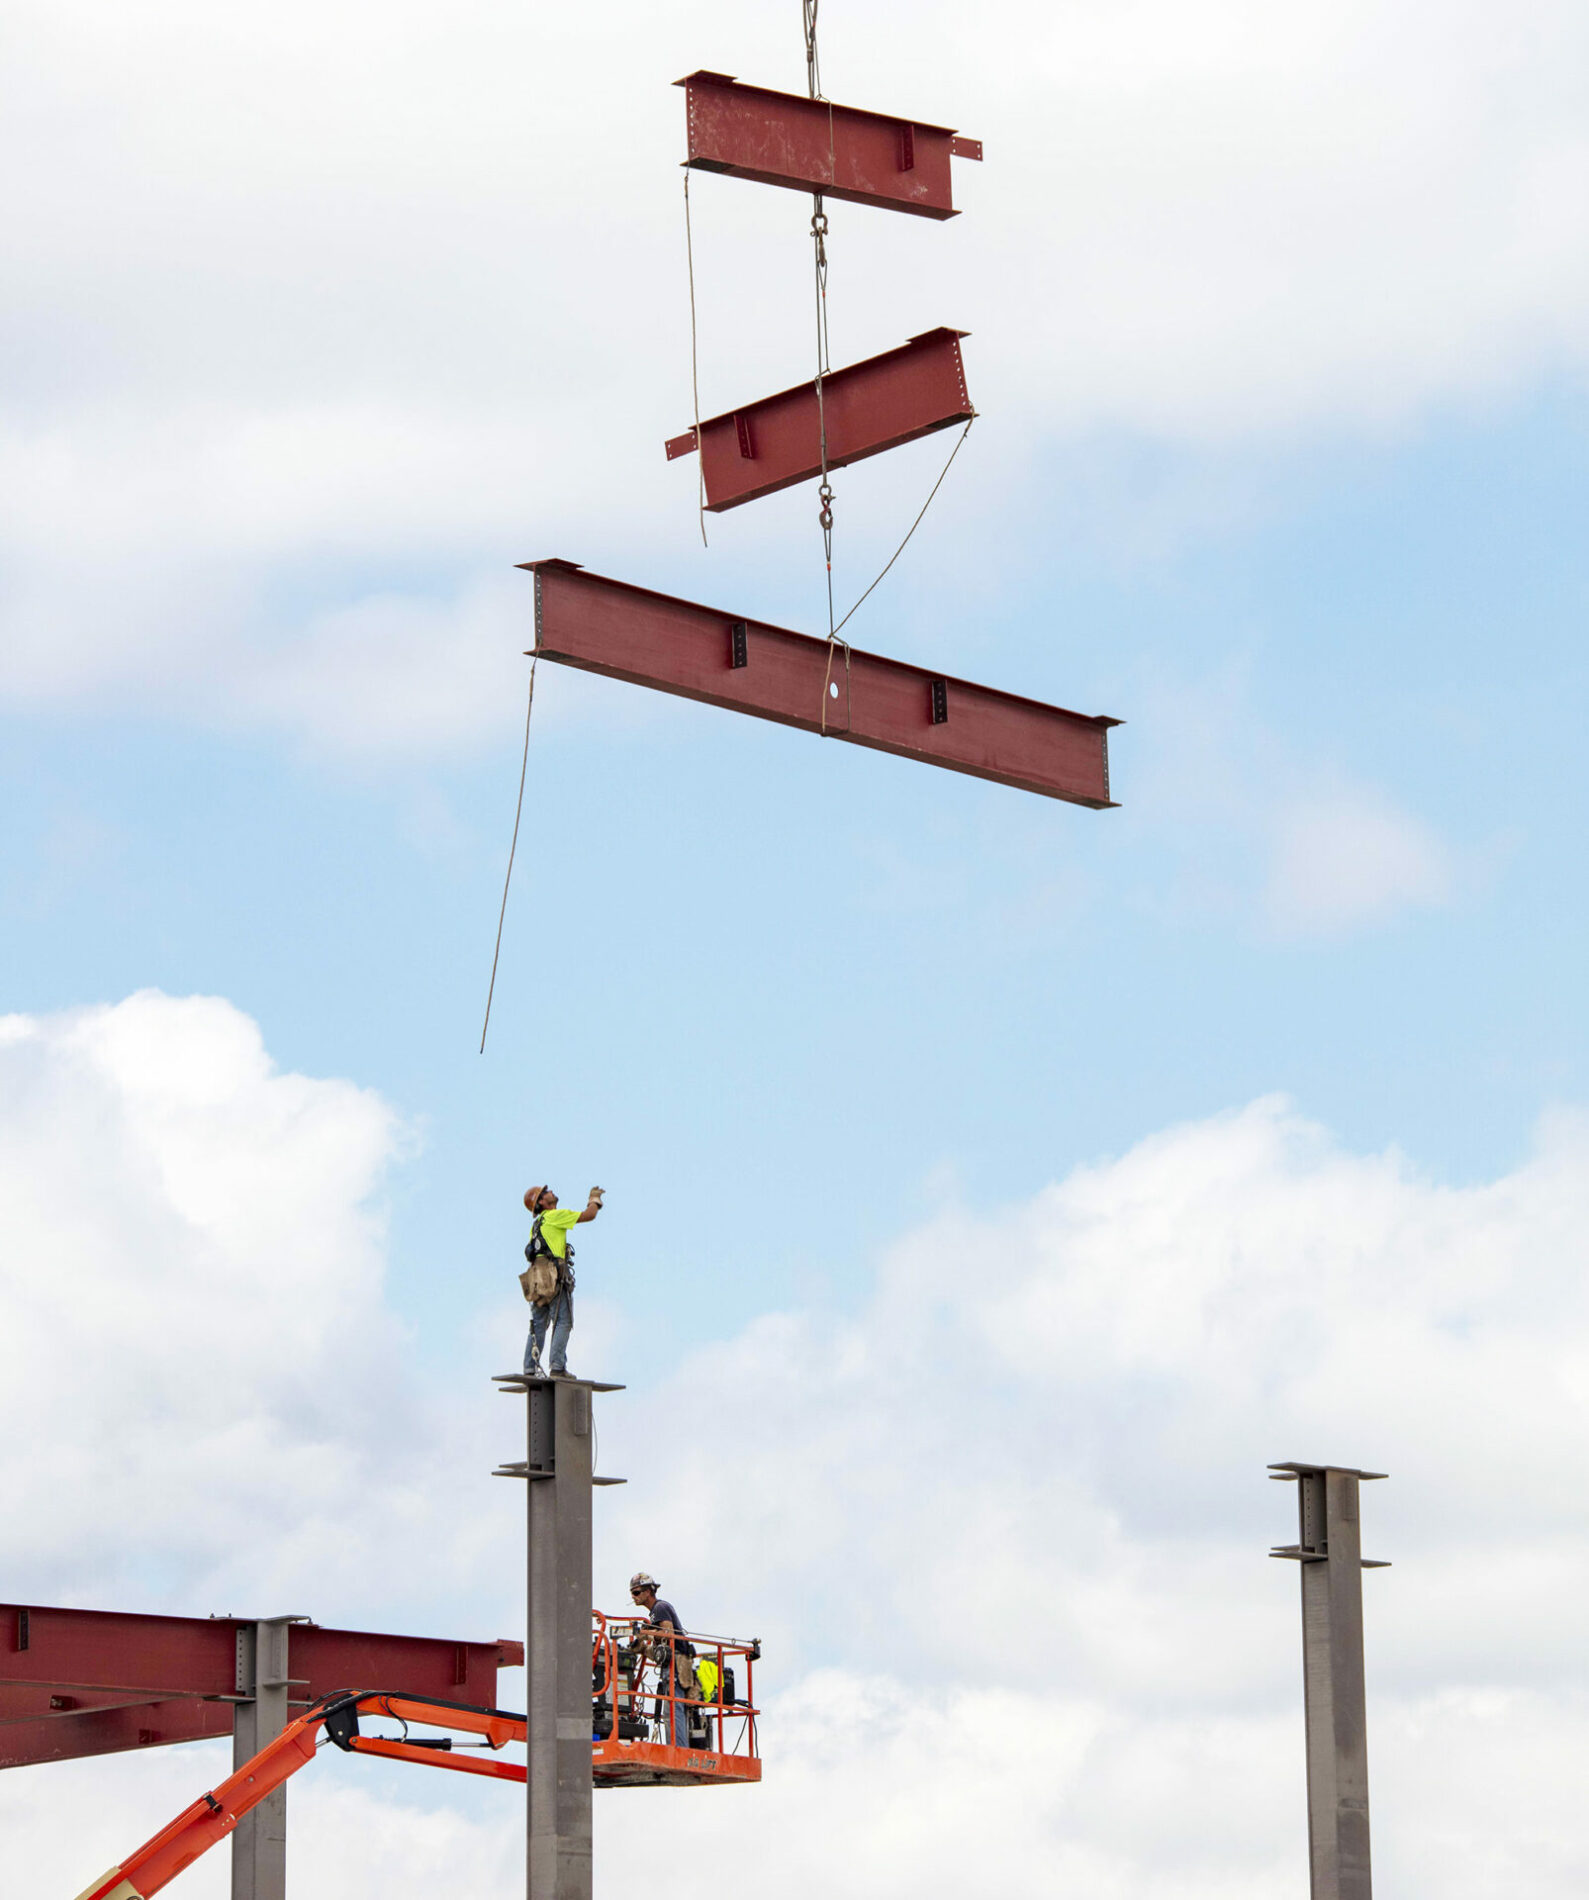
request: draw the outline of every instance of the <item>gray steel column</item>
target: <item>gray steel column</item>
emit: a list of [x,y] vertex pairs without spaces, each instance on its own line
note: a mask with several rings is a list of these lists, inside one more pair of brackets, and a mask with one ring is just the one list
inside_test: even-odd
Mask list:
[[[234,1771],[283,1731],[289,1719],[289,1628],[302,1617],[281,1617],[238,1627],[236,1693],[250,1699],[237,1702],[234,1712]],[[232,1900],[286,1900],[286,1786],[281,1786],[238,1822],[232,1837]]]
[[1299,1536],[1297,1545],[1275,1547],[1270,1554],[1299,1562],[1301,1583],[1310,1863],[1312,1900],[1372,1900],[1361,1571],[1386,1564],[1361,1557],[1359,1484],[1387,1474],[1290,1462],[1269,1467],[1273,1476],[1298,1483]]
[[527,1393],[527,1455],[524,1464],[501,1467],[498,1474],[528,1479],[526,1672],[528,1849],[527,1875],[529,1900],[592,1900],[592,1486],[617,1481],[594,1476],[592,1394],[622,1387],[569,1379],[527,1381],[503,1377],[498,1384]]

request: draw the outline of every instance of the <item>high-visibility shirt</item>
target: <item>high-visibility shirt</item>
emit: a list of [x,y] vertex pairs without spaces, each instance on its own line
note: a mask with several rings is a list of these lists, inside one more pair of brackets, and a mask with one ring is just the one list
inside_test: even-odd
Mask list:
[[550,1252],[558,1259],[566,1259],[567,1255],[569,1230],[579,1222],[583,1209],[559,1208],[544,1211],[539,1215],[540,1233]]

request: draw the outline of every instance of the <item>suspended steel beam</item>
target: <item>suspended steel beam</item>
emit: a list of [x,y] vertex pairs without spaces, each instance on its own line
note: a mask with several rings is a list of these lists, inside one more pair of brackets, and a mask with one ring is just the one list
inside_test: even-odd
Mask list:
[[520,564],[535,575],[536,656],[571,666],[1092,808],[1111,807],[1107,736],[1116,719],[1080,714],[871,654],[839,647],[830,659],[829,642],[584,572],[576,563],[551,559]]
[[[940,327],[913,338],[902,347],[827,374],[820,406],[814,382],[805,383],[699,424],[708,510],[720,512],[820,475],[822,466],[822,440],[825,427],[828,468],[842,467],[975,416],[967,391],[960,342],[965,332]],[[694,428],[665,443],[668,460],[689,454],[697,447]]]
[[950,156],[981,160],[982,142],[958,136],[948,128],[740,84],[732,76],[703,70],[675,82],[686,91],[689,167],[940,220],[959,215],[952,203]]

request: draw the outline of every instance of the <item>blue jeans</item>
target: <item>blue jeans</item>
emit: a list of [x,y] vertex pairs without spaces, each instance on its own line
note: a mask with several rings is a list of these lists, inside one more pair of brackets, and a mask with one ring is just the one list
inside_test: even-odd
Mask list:
[[565,1372],[567,1346],[572,1327],[572,1288],[566,1285],[549,1305],[532,1307],[530,1330],[525,1349],[524,1369],[527,1374],[538,1368],[549,1323],[552,1328],[548,1371]]

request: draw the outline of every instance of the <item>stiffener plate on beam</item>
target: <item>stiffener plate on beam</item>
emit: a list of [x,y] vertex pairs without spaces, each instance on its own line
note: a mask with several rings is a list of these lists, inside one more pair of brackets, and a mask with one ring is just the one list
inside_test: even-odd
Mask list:
[[[967,390],[960,341],[965,332],[939,327],[914,338],[899,348],[827,374],[820,407],[814,382],[808,382],[700,423],[700,438],[708,511],[720,512],[820,475],[824,426],[829,469],[839,468],[975,416]],[[697,443],[694,428],[666,443],[668,460],[692,453]]]
[[[829,642],[584,572],[576,563],[552,559],[520,564],[536,576],[536,656],[813,732],[821,731],[830,664]],[[842,644],[832,658],[825,735],[1096,809],[1111,807],[1107,736],[1116,719],[1081,714],[852,649],[847,670]]]
[[957,137],[951,129],[741,84],[730,76],[702,70],[674,83],[686,89],[688,166],[767,184],[941,220],[958,215],[952,203],[950,156],[981,160],[981,141]]

